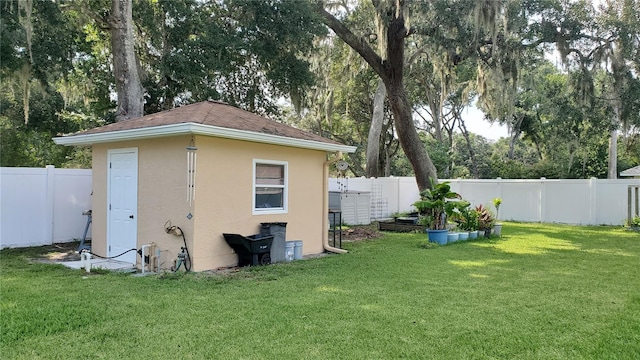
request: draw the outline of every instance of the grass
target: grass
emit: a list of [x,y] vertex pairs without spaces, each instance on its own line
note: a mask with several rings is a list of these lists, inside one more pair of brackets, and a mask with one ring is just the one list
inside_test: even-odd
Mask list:
[[25,261],[44,251],[39,248],[0,251],[0,350],[4,359],[60,358],[65,359],[209,358],[214,359],[393,359],[640,359],[640,234],[609,227],[580,227],[538,224],[506,223],[503,228],[503,238],[424,248],[425,234],[386,234],[383,239],[346,244],[351,253],[265,267],[249,268],[230,274],[168,274],[150,277],[135,277],[110,272],[87,276],[83,271]]

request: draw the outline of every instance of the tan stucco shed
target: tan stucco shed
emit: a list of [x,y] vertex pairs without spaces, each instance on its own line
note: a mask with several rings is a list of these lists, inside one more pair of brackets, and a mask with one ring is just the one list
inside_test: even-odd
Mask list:
[[[322,253],[328,246],[327,237],[328,192],[327,188],[328,166],[345,152],[354,152],[355,148],[303,131],[220,102],[206,101],[53,139],[57,144],[92,146],[93,160],[93,211],[92,252],[105,256],[113,256],[132,248],[140,249],[144,245],[155,244],[162,269],[171,269],[183,245],[183,237],[165,231],[167,227],[176,226],[183,230],[192,262],[192,270],[203,271],[237,264],[237,256],[224,240],[222,233],[257,234],[263,222],[286,222],[286,240],[302,240],[304,254]],[[140,257],[131,251],[120,260],[139,263]]]

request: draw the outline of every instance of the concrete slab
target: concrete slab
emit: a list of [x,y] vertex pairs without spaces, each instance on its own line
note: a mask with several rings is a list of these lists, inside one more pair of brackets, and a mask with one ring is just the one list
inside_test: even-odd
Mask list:
[[[90,261],[91,263],[91,269],[96,269],[96,268],[108,270],[121,271],[135,271],[136,269],[135,264],[109,259],[92,258]],[[83,269],[85,261],[79,260],[78,261],[74,261],[58,262],[67,267],[74,269]]]

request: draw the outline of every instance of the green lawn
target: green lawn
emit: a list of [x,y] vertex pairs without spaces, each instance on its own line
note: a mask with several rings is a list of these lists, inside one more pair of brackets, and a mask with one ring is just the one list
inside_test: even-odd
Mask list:
[[245,270],[225,275],[197,274],[141,277],[112,273],[90,275],[56,265],[30,263],[25,260],[43,249],[4,250],[0,252],[0,356],[4,359],[24,358],[95,359],[386,359],[397,358],[420,359],[640,359],[640,234],[609,227],[581,227],[535,224],[505,223],[502,238],[423,248],[424,234],[389,234],[378,240],[346,244],[351,253]]

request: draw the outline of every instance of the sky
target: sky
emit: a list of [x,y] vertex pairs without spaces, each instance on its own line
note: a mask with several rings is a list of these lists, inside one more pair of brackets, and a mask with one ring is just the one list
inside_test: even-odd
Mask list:
[[497,123],[491,123],[485,120],[483,113],[474,106],[470,106],[465,109],[462,115],[463,118],[468,131],[482,136],[491,140],[497,140],[502,137],[508,137],[508,131],[506,126],[503,126]]

